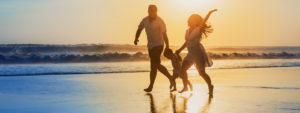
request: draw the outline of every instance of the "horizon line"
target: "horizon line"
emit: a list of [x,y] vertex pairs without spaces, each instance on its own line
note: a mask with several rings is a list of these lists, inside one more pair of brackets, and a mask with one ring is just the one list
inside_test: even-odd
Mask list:
[[[122,44],[106,43],[86,43],[70,44],[53,44],[37,43],[9,43],[7,44],[0,44],[0,46],[7,45],[119,45],[134,46],[148,46],[143,44],[142,45],[126,44]],[[232,45],[234,46],[226,45],[208,45],[205,47],[300,47],[300,44],[299,46],[289,45],[273,45],[275,46],[269,45],[243,45],[244,46],[238,45]],[[182,46],[180,45],[170,45],[171,47],[173,46],[177,47],[175,46]]]

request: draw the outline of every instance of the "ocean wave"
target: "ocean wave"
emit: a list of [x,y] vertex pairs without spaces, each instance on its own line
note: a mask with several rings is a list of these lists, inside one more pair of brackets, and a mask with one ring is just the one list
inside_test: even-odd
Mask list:
[[[134,61],[149,60],[147,53],[147,46],[120,45],[104,44],[90,44],[68,45],[54,45],[32,44],[11,44],[7,45],[0,45],[0,64],[19,63],[67,63],[90,62],[118,61]],[[211,58],[216,59],[285,59],[283,58],[292,59],[300,59],[300,47],[229,47],[218,47],[216,48],[208,48],[208,53]],[[180,54],[183,58],[186,54],[186,53]],[[165,60],[167,58],[163,57],[161,58]],[[174,46],[173,49],[179,48]]]
[[[134,61],[149,60],[148,54],[142,52],[130,53],[120,53],[116,52],[112,53],[108,52],[110,53],[92,54],[77,54],[69,53],[49,55],[50,54],[39,54],[35,53],[23,54],[0,54],[0,62],[1,64],[14,63],[68,63],[89,62],[93,62],[114,61]],[[260,54],[254,53],[239,53],[233,52],[235,53],[209,53],[209,56],[214,59],[285,59],[283,58],[292,59],[296,59],[300,58],[300,53],[289,53],[285,52],[277,53],[264,53]],[[183,57],[187,54],[182,54]],[[167,59],[163,57],[164,61],[165,60]]]
[[243,53],[239,53],[235,52],[231,53],[208,53],[211,57],[216,59],[233,58],[300,58],[300,53],[288,53],[284,51],[277,53],[249,53],[251,52]]
[[50,55],[31,54],[23,55],[16,54],[10,55],[1,55],[0,53],[0,63],[4,64],[5,63],[68,63],[87,62],[92,62],[111,61],[133,61],[144,60],[148,59],[148,56],[147,55],[140,52],[134,53],[136,54],[120,53],[117,52],[113,53],[93,54],[70,54]]
[[281,87],[267,86],[233,86],[231,87],[242,88],[250,88],[261,89],[265,89],[280,90],[300,90],[300,87]]
[[54,45],[34,44],[4,44],[0,45],[0,53],[9,54],[20,54],[39,53],[64,53],[74,52],[81,53],[93,52],[97,52],[99,53],[108,51],[113,52],[118,52],[123,51],[123,52],[148,50],[143,46],[135,46],[135,47],[131,45],[123,45],[103,44],[87,44],[67,45]]

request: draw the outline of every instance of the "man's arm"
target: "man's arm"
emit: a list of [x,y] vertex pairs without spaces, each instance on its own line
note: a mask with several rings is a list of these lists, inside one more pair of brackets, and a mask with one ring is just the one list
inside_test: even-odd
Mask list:
[[135,41],[134,39],[134,44],[137,45],[139,40],[137,39],[139,38],[141,33],[143,29],[138,28],[136,32]]
[[167,50],[169,47],[169,42],[168,37],[166,32],[163,32],[163,38],[166,45]]

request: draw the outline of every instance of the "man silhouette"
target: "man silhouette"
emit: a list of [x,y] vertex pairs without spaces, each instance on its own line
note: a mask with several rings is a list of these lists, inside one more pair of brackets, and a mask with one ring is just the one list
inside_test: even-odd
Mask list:
[[150,83],[148,88],[144,89],[144,91],[149,92],[151,92],[156,78],[157,73],[157,69],[158,70],[162,73],[169,79],[170,83],[170,88],[173,86],[174,82],[171,77],[170,73],[167,70],[162,64],[161,66],[161,61],[160,57],[163,50],[164,44],[165,42],[167,50],[169,47],[168,38],[166,32],[166,26],[164,22],[161,18],[157,16],[157,7],[154,5],[149,5],[148,10],[148,16],[144,18],[143,19],[140,23],[137,30],[136,35],[134,42],[136,46],[139,40],[138,39],[144,27],[147,35],[148,45],[147,43],[149,57],[150,57],[151,68],[150,75]]

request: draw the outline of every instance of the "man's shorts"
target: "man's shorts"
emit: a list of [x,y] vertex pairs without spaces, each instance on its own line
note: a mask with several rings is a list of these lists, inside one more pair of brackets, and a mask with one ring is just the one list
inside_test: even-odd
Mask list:
[[160,57],[163,51],[163,46],[157,46],[155,47],[154,47],[150,49],[148,49],[148,52],[150,59],[151,64],[160,64],[161,62],[161,61]]

